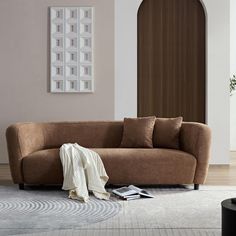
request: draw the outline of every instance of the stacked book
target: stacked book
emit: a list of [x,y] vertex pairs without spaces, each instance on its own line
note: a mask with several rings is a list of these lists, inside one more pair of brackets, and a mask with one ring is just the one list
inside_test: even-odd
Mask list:
[[153,198],[154,196],[150,194],[146,191],[143,189],[141,189],[133,185],[129,185],[128,187],[123,187],[116,189],[115,188],[112,192],[118,197],[123,200],[132,200],[140,198]]

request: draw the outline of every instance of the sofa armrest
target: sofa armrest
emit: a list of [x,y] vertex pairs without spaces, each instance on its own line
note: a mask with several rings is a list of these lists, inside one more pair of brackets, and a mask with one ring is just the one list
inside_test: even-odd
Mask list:
[[23,183],[22,164],[22,159],[26,156],[33,152],[44,148],[44,137],[43,132],[42,125],[34,123],[19,123],[10,126],[7,128],[6,133],[7,144],[9,160],[10,167],[12,178],[14,183]]
[[180,144],[181,150],[182,150],[191,154],[194,155],[197,160],[196,173],[195,171],[194,183],[197,184],[203,184],[206,178],[208,170],[209,164],[210,155],[211,135],[211,131],[209,127],[207,125],[199,123],[187,122],[183,122],[180,133]]

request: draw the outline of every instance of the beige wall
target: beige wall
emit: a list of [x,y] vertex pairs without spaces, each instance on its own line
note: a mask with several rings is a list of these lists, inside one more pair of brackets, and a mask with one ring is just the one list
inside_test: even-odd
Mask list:
[[[0,163],[7,162],[5,131],[8,125],[16,122],[25,121],[50,121],[73,120],[89,120],[114,119],[114,1],[110,0],[7,0],[1,0],[0,3]],[[64,5],[69,6],[78,6],[89,5],[95,7],[95,37],[94,41],[95,45],[95,94],[51,94],[48,92],[49,76],[49,60],[48,56],[49,46],[49,21],[48,6],[62,6]]]

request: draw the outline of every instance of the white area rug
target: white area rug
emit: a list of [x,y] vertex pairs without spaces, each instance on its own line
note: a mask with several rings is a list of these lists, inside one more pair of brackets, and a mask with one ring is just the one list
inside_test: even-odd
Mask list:
[[56,189],[52,190],[46,189],[36,190],[30,189],[23,191],[17,189],[16,186],[9,186],[7,187],[0,187],[0,235],[11,235],[30,232],[38,232],[61,229],[77,229],[85,225],[89,225],[106,220],[118,214],[121,209],[121,205],[118,201],[114,200],[105,201],[96,199],[95,197],[91,196],[90,201],[85,204],[74,200],[68,199],[68,192]]
[[[98,236],[117,235],[137,235],[184,236],[221,236],[221,201],[228,198],[236,197],[236,187],[210,186],[201,186],[199,191],[192,190],[192,185],[188,188],[147,188],[147,191],[155,195],[155,199],[143,199],[126,202],[117,200],[120,205],[121,203],[121,209],[119,213],[113,217],[101,222],[96,223],[92,223],[88,225],[83,225],[79,227],[67,228],[53,228],[42,229],[38,228],[39,231],[32,233],[32,228],[24,229],[24,232],[19,230],[17,233],[25,233],[22,235],[27,235],[42,236],[55,236],[94,235]],[[77,221],[74,217],[70,220]],[[1,233],[4,233],[3,228]],[[29,194],[33,192],[31,190]]]

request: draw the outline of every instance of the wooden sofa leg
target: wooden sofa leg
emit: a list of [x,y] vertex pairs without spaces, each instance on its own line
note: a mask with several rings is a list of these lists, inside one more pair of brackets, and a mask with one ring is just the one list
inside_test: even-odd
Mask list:
[[20,190],[24,190],[24,184],[22,182],[20,185],[19,183],[19,188]]
[[199,190],[199,184],[194,184],[194,190]]

